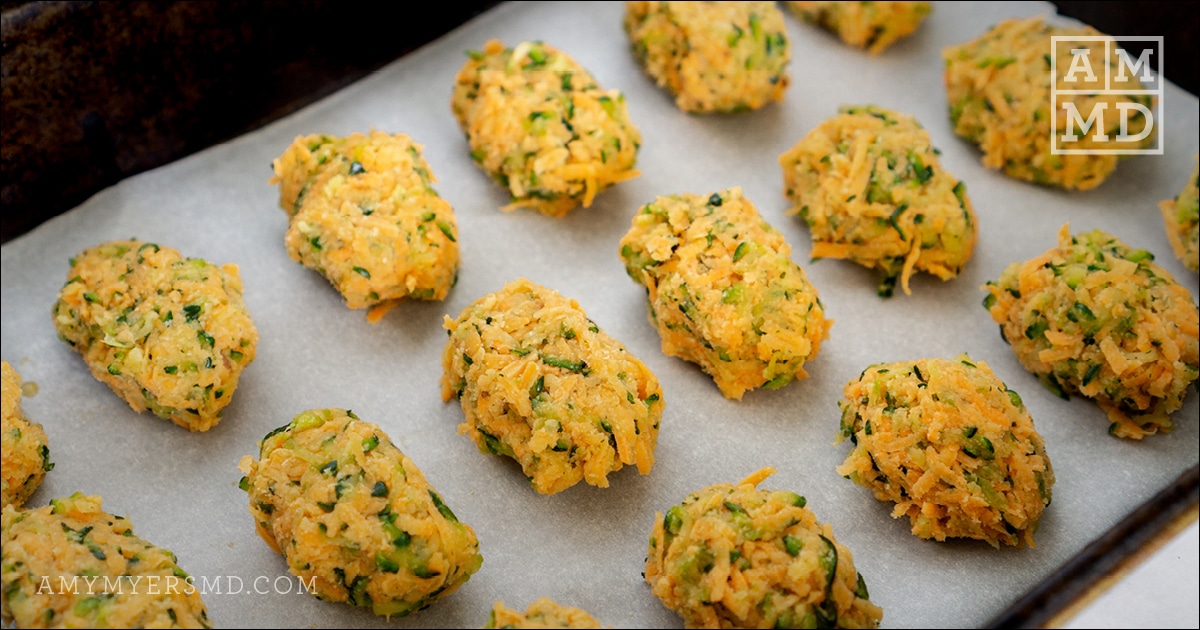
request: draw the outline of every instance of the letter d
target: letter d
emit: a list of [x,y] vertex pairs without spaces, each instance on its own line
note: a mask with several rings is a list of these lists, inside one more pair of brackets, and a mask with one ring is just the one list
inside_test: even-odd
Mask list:
[[[1116,104],[1116,106],[1120,113],[1120,132],[1116,139],[1119,142],[1137,142],[1147,137],[1154,130],[1154,116],[1150,109],[1140,103],[1128,102],[1121,102]],[[1146,123],[1143,129],[1135,136],[1128,135],[1129,116],[1132,109],[1138,110],[1146,119]]]

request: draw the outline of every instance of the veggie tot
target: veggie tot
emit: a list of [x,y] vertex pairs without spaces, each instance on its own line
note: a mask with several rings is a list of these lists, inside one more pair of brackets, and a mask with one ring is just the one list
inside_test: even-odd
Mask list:
[[212,628],[199,588],[178,564],[174,554],[135,535],[129,519],[103,512],[100,496],[77,494],[51,501],[49,506],[25,511],[6,504],[0,519],[0,537],[2,553],[3,618],[21,628]]
[[837,34],[846,44],[866,50],[873,55],[879,53],[896,41],[913,33],[932,10],[932,3],[925,1],[874,1],[852,2],[822,1],[788,1],[787,5],[794,13],[806,21],[817,24]]
[[790,60],[790,50],[783,15],[773,2],[627,2],[624,28],[645,71],[662,87],[666,87],[675,97],[675,103],[681,110],[692,113],[735,112],[757,109],[782,98],[789,81],[786,68]]
[[884,273],[878,292],[881,297],[890,297],[898,280],[905,293],[910,294],[909,279],[915,270],[930,272],[945,281],[956,276],[970,258],[977,238],[976,220],[965,184],[943,169],[928,134],[913,117],[875,106],[841,107],[839,115],[822,123],[780,157],[786,195],[793,205],[788,213],[797,214],[808,224],[813,240],[812,258],[845,258]]
[[457,319],[444,318],[449,337],[443,355],[442,399],[459,398],[465,418],[458,431],[469,436],[481,452],[507,456],[517,461],[536,492],[549,495],[565,490],[582,480],[595,487],[609,487],[607,475],[633,463],[642,475],[650,473],[664,404],[659,383],[647,367],[590,320],[575,301],[522,278],[466,307]]
[[[1051,89],[1075,90],[1079,93],[1060,93],[1057,98],[1059,126],[1070,115],[1081,116],[1080,120],[1090,120],[1092,116],[1127,108],[1153,108],[1154,96],[1119,93],[1103,93],[1121,64],[1114,45],[1107,53],[1103,35],[1091,27],[1065,28],[1045,24],[1041,17],[1004,21],[973,41],[943,49],[945,83],[953,132],[983,149],[983,164],[1018,179],[1069,190],[1087,190],[1098,186],[1113,172],[1118,161],[1117,151],[1149,148],[1156,140],[1143,113],[1129,117],[1127,128],[1119,135],[1079,132],[1076,140],[1063,133],[1059,147],[1082,153],[1052,155],[1050,140],[1061,130],[1051,128]],[[1098,74],[1072,76],[1073,49],[1090,48],[1089,57]],[[1142,89],[1140,81],[1120,79],[1122,89]],[[1079,36],[1096,37],[1095,41],[1078,41]],[[1055,46],[1052,36],[1065,37]],[[1116,122],[1098,123],[1112,129]],[[1052,77],[1051,68],[1055,68],[1059,77]],[[1108,154],[1090,153],[1102,149]],[[1121,140],[1126,134],[1134,140]]]
[[692,493],[664,514],[657,513],[649,541],[644,576],[655,594],[667,608],[679,613],[688,628],[877,628],[882,618],[882,609],[870,602],[865,581],[856,570],[850,551],[835,539],[830,525],[819,523],[802,496],[789,491],[756,489],[757,485],[776,471],[770,467],[761,469],[735,485],[723,482]]
[[1114,236],[1098,229],[1073,236],[1065,224],[1059,232],[1057,246],[1030,260],[1009,265],[996,281],[987,282],[984,304],[1020,362],[1061,398],[1075,392],[1094,399],[1108,415],[1110,435],[1136,439],[1174,427],[1169,415],[1180,408],[1189,387],[1200,375],[1200,320],[1192,293],[1155,262],[1149,250],[1132,249]]
[[60,338],[81,354],[94,377],[108,385],[137,412],[148,410],[191,431],[206,431],[218,423],[236,388],[242,372],[254,359],[259,335],[242,297],[243,286],[236,264],[218,266],[200,259],[183,258],[177,250],[151,243],[131,240],[110,242],[84,251],[71,261],[68,278],[53,309],[53,320]]
[[504,210],[528,207],[550,216],[561,217],[581,204],[589,208],[597,194],[613,184],[639,176],[634,166],[642,137],[630,120],[624,96],[617,90],[603,90],[588,71],[563,52],[540,42],[523,42],[509,49],[496,40],[489,40],[481,52],[471,51],[467,62],[458,72],[451,102],[452,110],[469,143],[471,158],[510,193],[511,203]]
[[780,233],[762,219],[753,205],[737,187],[704,196],[689,194],[660,197],[640,209],[619,246],[629,276],[647,289],[650,320],[661,336],[663,353],[699,364],[726,397],[740,400],[745,391],[759,387],[775,389],[807,376],[802,364],[815,358],[832,322],[826,319],[816,291],[801,268],[790,259],[791,250]]
[[849,438],[855,446],[837,473],[872,491],[878,500],[895,502],[892,517],[909,516],[913,534],[924,539],[968,538],[986,541],[991,545],[1034,546],[1034,536],[1044,508],[1050,504],[1054,475],[1042,439],[1019,395],[1005,386],[984,362],[961,355],[955,360],[933,359],[872,365],[846,385],[840,406],[842,415],[838,443]]
[[50,461],[46,435],[41,425],[28,420],[21,409],[22,381],[20,376],[7,361],[0,361],[0,392],[2,396],[2,408],[0,434],[3,456],[0,460],[0,506],[13,505],[18,508],[31,496],[54,465]]
[[500,601],[496,601],[484,628],[602,628],[601,623],[590,614],[578,608],[560,605],[549,598],[541,597],[536,600],[523,612],[508,608]]
[[249,494],[250,510],[260,535],[272,549],[286,556],[290,571],[303,580],[317,598],[371,608],[376,615],[403,616],[424,608],[458,589],[482,564],[475,531],[459,521],[412,461],[402,453],[378,426],[361,420],[346,409],[315,409],[298,414],[291,423],[271,432],[263,439],[258,463],[245,456],[238,467],[245,474],[239,486]]
[[1200,174],[1200,163],[1193,170],[1190,178],[1184,188],[1175,198],[1160,202],[1159,206],[1163,216],[1168,238],[1177,257],[1192,271],[1200,271],[1200,188],[1198,188],[1198,174]]
[[456,282],[460,259],[456,219],[451,205],[433,189],[434,178],[418,144],[405,134],[392,135],[372,130],[368,136],[356,133],[341,138],[324,135],[299,136],[273,164],[275,175],[270,182],[280,184],[280,205],[290,217],[285,242],[290,258],[324,275],[353,309],[379,307],[369,316],[375,321],[400,299],[443,300]]

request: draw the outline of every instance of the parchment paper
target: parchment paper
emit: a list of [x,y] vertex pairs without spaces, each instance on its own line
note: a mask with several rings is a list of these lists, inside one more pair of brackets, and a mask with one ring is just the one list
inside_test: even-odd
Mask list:
[[[727,116],[686,116],[640,70],[621,29],[621,3],[505,4],[353,86],[268,127],[115,186],[2,248],[3,357],[41,391],[23,402],[27,414],[46,427],[55,468],[28,504],[36,506],[77,491],[102,495],[106,510],[130,516],[138,535],[176,552],[184,569],[210,584],[203,598],[217,626],[482,626],[496,598],[522,610],[539,595],[582,608],[616,627],[679,627],[681,620],[658,602],[641,576],[654,515],[708,484],[737,481],[765,465],[779,470],[760,487],[796,490],[850,551],[889,627],[960,627],[981,625],[1198,460],[1197,395],[1191,390],[1173,433],[1130,442],[1109,437],[1105,414],[1089,399],[1059,400],[1020,366],[981,304],[981,286],[1011,264],[1050,249],[1062,223],[1076,231],[1101,228],[1155,254],[1159,263],[1196,292],[1197,278],[1172,255],[1156,204],[1182,190],[1197,151],[1197,98],[1167,84],[1165,155],[1125,159],[1111,179],[1093,191],[1069,193],[1030,185],[982,168],[978,149],[951,134],[939,50],[975,37],[1003,18],[1053,13],[1051,6],[1032,3],[939,4],[918,33],[873,58],[788,15],[793,57],[787,100],[756,112]],[[235,465],[269,431],[305,409],[343,406],[380,425],[421,468],[459,518],[478,532],[483,568],[456,593],[411,617],[383,620],[366,611],[300,594],[283,561],[257,537]],[[662,383],[666,404],[653,472],[643,477],[630,467],[611,477],[607,490],[580,485],[553,497],[536,495],[512,460],[481,454],[457,429],[463,411],[440,398],[442,318],[521,275],[576,298],[592,319],[651,367]],[[921,541],[882,503],[835,472],[851,445],[833,446],[842,387],[870,363],[961,354],[986,361],[1024,400],[1045,440],[1058,479],[1033,549],[995,549],[979,541]],[[695,365],[664,356],[646,316],[645,291],[627,278],[616,247],[637,208],[662,194],[710,192],[737,184],[783,233],[836,323],[804,381],[730,402]],[[175,247],[186,256],[239,265],[262,342],[219,426],[194,435],[147,413],[138,415],[89,374],[79,356],[57,338],[49,313],[73,255],[106,240],[133,237]],[[367,132],[370,128],[407,133],[423,144],[441,193],[457,211],[463,260],[458,284],[444,303],[405,302],[375,326],[347,307],[325,279],[289,260],[282,244],[286,223],[268,165],[298,134]],[[965,181],[978,214],[980,241],[963,275],[947,283],[918,274],[911,296],[878,299],[875,273],[841,260],[809,261],[810,236],[800,220],[786,216],[778,156],[841,105],[868,102],[914,114],[931,133],[945,168]],[[602,193],[594,205],[557,220],[526,210],[502,214],[508,195],[475,166],[448,106],[454,76],[469,51],[494,36],[509,44],[537,38],[569,52],[605,86],[622,89],[643,135],[639,177]]]

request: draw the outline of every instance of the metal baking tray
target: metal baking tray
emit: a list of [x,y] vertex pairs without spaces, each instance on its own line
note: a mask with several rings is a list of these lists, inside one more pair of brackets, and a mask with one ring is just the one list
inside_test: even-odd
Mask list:
[[[710,483],[737,481],[765,465],[779,470],[761,486],[796,491],[851,551],[888,628],[1040,624],[1129,553],[1128,547],[1162,529],[1160,520],[1196,502],[1198,446],[1197,395],[1192,389],[1171,433],[1132,442],[1109,437],[1104,412],[1087,399],[1059,400],[1019,365],[981,305],[981,286],[1011,264],[1053,247],[1058,228],[1105,229],[1154,254],[1161,265],[1196,291],[1196,278],[1171,253],[1156,205],[1179,192],[1192,168],[1198,133],[1197,98],[1168,83],[1164,94],[1165,155],[1125,159],[1110,180],[1091,192],[1068,192],[1034,186],[981,167],[979,150],[952,134],[946,112],[940,49],[975,37],[1004,18],[1054,13],[1049,5],[1034,3],[939,4],[918,32],[875,58],[845,46],[833,36],[788,16],[792,45],[791,83],[784,101],[759,111],[727,116],[686,116],[641,72],[621,28],[621,3],[505,3],[341,91],[260,129],[118,184],[2,247],[2,354],[40,393],[24,400],[25,413],[46,427],[55,468],[28,504],[36,506],[76,491],[102,495],[106,510],[130,516],[138,535],[175,551],[184,570],[210,582],[204,598],[214,624],[252,626],[479,627],[496,599],[522,609],[540,595],[589,611],[606,624],[621,627],[678,627],[681,621],[654,598],[641,576],[654,515]],[[344,407],[381,426],[479,536],[484,566],[461,590],[411,617],[389,620],[303,594],[279,557],[256,536],[236,465],[266,433],[308,408]],[[535,493],[512,461],[482,454],[457,431],[462,409],[440,399],[442,319],[520,276],[576,298],[589,316],[650,367],[662,383],[666,404],[653,472],[620,471],[605,490],[581,485],[549,498]],[[962,354],[984,361],[1023,398],[1044,438],[1058,479],[1032,549],[994,549],[981,541],[920,541],[883,503],[834,472],[850,445],[833,445],[842,386],[870,363]],[[665,193],[706,193],[738,185],[791,245],[835,323],[806,380],[730,402],[696,366],[663,355],[647,317],[643,290],[627,278],[616,247],[638,207]],[[176,248],[186,255],[239,265],[261,342],[219,426],[195,435],[147,414],[135,414],[89,373],[78,356],[57,338],[49,313],[73,255],[103,241],[133,236]],[[458,284],[444,303],[404,302],[375,325],[347,307],[325,279],[289,260],[282,244],[286,223],[268,165],[298,134],[367,132],[371,128],[408,134],[424,146],[440,192],[457,211],[463,260]],[[911,296],[876,297],[876,274],[841,260],[810,261],[808,230],[786,211],[777,157],[841,105],[871,103],[913,114],[929,130],[946,169],[966,182],[978,216],[981,237],[971,263],[951,282],[915,276]],[[622,89],[643,135],[638,177],[601,193],[592,207],[555,220],[526,210],[503,213],[508,196],[474,165],[448,105],[454,75],[470,51],[492,37],[510,44],[537,38],[568,52],[606,87]]]

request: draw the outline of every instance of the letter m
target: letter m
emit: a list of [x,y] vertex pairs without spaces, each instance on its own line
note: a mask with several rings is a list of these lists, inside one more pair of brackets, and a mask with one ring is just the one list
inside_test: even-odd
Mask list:
[[1079,128],[1085,138],[1094,126],[1096,127],[1094,140],[1101,142],[1108,141],[1109,137],[1104,132],[1104,112],[1107,108],[1107,103],[1096,103],[1085,121],[1078,109],[1076,103],[1069,101],[1061,103],[1067,116],[1065,128],[1065,132],[1062,136],[1062,140],[1068,142],[1080,140],[1073,130],[1073,126]]
[[1153,49],[1147,48],[1141,52],[1136,61],[1133,61],[1130,54],[1124,48],[1118,48],[1116,52],[1120,61],[1115,79],[1115,81],[1125,82],[1131,79],[1125,75],[1127,68],[1135,79],[1145,82],[1150,82],[1154,78],[1151,74],[1150,59]]
[[201,580],[199,586],[201,594],[221,594],[220,580],[221,576],[217,575],[210,583],[208,576],[201,576]]

